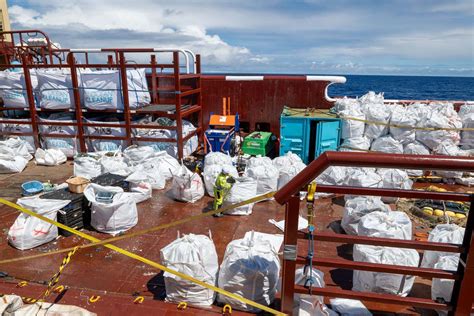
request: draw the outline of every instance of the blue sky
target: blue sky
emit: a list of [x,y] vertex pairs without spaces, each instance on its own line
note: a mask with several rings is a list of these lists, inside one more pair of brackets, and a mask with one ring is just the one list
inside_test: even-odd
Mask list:
[[395,0],[391,1],[363,0],[239,0],[166,1],[154,0],[78,0],[18,1],[8,0],[10,16],[13,28],[39,28],[49,33],[53,40],[65,47],[85,48],[108,47],[187,47],[203,55],[203,70],[209,72],[313,73],[320,74],[389,74],[474,76],[474,0]]

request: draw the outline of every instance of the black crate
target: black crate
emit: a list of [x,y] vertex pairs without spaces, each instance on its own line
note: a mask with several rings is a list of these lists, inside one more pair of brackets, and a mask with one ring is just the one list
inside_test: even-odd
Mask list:
[[[72,200],[72,201],[58,212],[57,219],[59,223],[66,225],[72,228],[79,229],[90,225],[90,209],[88,205],[89,204],[87,200],[82,193],[73,193],[66,189],[60,189],[45,194],[39,197],[45,199]],[[69,236],[73,234],[60,228],[59,228],[59,233],[64,236]]]
[[125,181],[126,177],[124,176],[109,173],[105,173],[93,179],[92,178],[91,182],[103,186],[114,186],[121,187],[125,192],[129,191],[129,182]]

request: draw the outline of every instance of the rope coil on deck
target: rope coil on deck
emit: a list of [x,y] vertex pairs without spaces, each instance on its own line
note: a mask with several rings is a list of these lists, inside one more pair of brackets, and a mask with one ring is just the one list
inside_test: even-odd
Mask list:
[[[276,192],[271,192],[250,199],[242,202],[231,205],[212,211],[204,213],[188,218],[183,219],[167,224],[162,225],[127,235],[115,237],[102,241],[92,236],[45,217],[4,199],[0,198],[0,203],[11,207],[19,211],[49,223],[92,242],[91,244],[80,246],[75,246],[72,250],[101,245],[113,250],[130,258],[134,259],[158,269],[175,275],[187,281],[194,283],[223,295],[242,302],[259,309],[275,315],[286,315],[286,314],[261,304],[255,302],[233,293],[229,292],[218,287],[204,282],[182,273],[164,266],[156,262],[143,257],[131,252],[110,244],[110,242],[145,234],[145,233],[155,231],[166,228],[171,227],[196,219],[212,215],[216,213],[228,211],[228,210],[248,204],[273,197]],[[0,264],[13,261],[11,259],[0,261]],[[53,253],[67,252],[63,250]],[[71,249],[66,250],[71,251]]]

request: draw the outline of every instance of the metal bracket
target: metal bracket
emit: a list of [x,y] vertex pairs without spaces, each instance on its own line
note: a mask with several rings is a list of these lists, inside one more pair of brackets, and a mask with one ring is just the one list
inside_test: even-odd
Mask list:
[[284,245],[284,247],[283,256],[285,260],[296,261],[297,255],[297,245]]

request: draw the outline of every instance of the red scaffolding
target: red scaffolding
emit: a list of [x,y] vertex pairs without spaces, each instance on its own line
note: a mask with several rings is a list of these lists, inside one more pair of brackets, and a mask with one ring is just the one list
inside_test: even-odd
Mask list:
[[[124,141],[127,146],[138,142],[177,143],[177,158],[183,159],[183,145],[196,134],[201,145],[203,135],[201,93],[201,57],[185,49],[135,48],[71,49],[57,48],[42,31],[36,30],[1,32],[1,44],[0,55],[3,55],[4,64],[0,64],[0,69],[11,69],[20,68],[24,75],[26,100],[28,104],[27,108],[9,107],[1,104],[0,111],[23,110],[29,112],[27,120],[5,119],[1,114],[0,123],[30,125],[31,133],[19,133],[11,130],[1,131],[0,135],[33,136],[36,148],[41,147],[40,138],[76,138],[81,152],[87,152],[86,140],[99,139]],[[123,110],[94,110],[81,107],[81,88],[78,81],[78,74],[85,69],[106,69],[119,71],[123,101]],[[36,105],[30,71],[53,68],[69,69],[71,74],[74,108],[62,110],[43,109]],[[127,69],[145,68],[151,103],[141,108],[131,110],[128,92]],[[123,123],[117,124],[84,121],[85,116],[92,113],[102,113],[106,115],[123,115]],[[157,124],[146,124],[134,123],[132,116],[150,115],[154,118],[163,117],[175,120],[176,124],[169,126],[161,126]],[[132,132],[135,129],[171,130],[176,132],[176,138],[139,137]],[[125,128],[125,136],[110,136],[89,135],[84,131],[87,127],[110,128]],[[39,113],[56,113],[58,112],[69,112],[75,117],[74,122],[42,121],[37,118]],[[59,133],[41,133],[40,125],[57,126],[68,126],[76,129],[76,134],[66,135]],[[183,136],[183,119],[189,119],[197,129]],[[11,63],[14,59],[18,63]],[[32,42],[29,38],[36,39]]]

